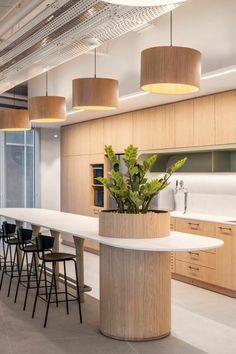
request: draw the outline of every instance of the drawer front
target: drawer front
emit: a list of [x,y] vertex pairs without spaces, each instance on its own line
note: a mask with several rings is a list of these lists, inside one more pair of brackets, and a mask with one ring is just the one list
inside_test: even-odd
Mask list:
[[171,231],[175,230],[175,227],[176,219],[172,217],[170,219],[170,230],[173,230]]
[[176,255],[175,257],[175,252],[171,252],[171,272],[175,273],[175,261]]
[[[215,234],[216,234],[215,223],[208,222],[195,220],[189,219],[180,219],[176,218],[176,231],[205,236],[212,237],[216,237]],[[216,253],[215,249],[211,250],[208,250],[204,252],[211,253]]]
[[216,237],[227,236],[232,236],[236,237],[236,226],[232,225],[217,223],[216,226]]
[[199,251],[190,251],[188,252],[176,252],[176,259],[182,261],[198,265],[211,268],[214,269],[216,269],[216,254],[203,252]]
[[198,265],[177,260],[176,261],[176,273],[191,278],[202,281],[207,283],[214,284],[216,283],[216,270]]

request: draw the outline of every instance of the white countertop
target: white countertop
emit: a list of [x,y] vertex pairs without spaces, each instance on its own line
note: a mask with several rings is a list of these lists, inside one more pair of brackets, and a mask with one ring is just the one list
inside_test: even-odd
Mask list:
[[[192,213],[188,213],[184,214],[183,212],[174,211],[169,214],[173,217],[187,219],[192,219],[202,221],[206,221],[218,223],[222,223],[227,224],[236,225],[236,217],[230,216],[221,216],[209,214]],[[235,221],[235,223],[231,222],[234,221]]]
[[53,230],[66,233],[85,239],[93,240],[102,244],[119,248],[138,250],[149,251],[169,252],[170,251],[184,251],[207,250],[222,247],[224,243],[220,240],[212,237],[198,236],[190,234],[171,231],[170,236],[161,238],[145,239],[124,239],[104,237],[99,236],[98,231],[98,218],[66,213],[44,209],[18,208],[0,208],[0,215],[4,217],[37,225]]

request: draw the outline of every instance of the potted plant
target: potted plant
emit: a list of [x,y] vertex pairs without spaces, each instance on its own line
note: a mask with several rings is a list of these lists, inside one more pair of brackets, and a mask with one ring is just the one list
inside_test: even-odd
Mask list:
[[157,194],[168,186],[171,175],[184,165],[186,158],[182,159],[168,167],[163,177],[150,180],[146,179],[146,175],[157,159],[157,154],[153,155],[142,162],[138,161],[138,148],[130,144],[124,151],[124,161],[128,171],[124,175],[119,171],[120,163],[111,146],[105,146],[105,152],[111,164],[112,168],[109,174],[109,178],[99,177],[96,179],[105,186],[117,204],[117,210],[109,211],[103,210],[99,216],[99,234],[102,236],[128,238],[151,238],[168,236],[170,229],[170,217],[169,212],[163,211],[157,211],[149,210],[150,203]]

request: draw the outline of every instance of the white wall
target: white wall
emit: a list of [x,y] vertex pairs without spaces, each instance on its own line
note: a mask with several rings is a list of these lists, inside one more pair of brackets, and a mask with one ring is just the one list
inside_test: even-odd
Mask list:
[[[178,173],[171,177],[171,183],[167,191],[163,192],[161,203],[165,205],[169,201],[165,198],[172,198],[171,195],[174,196],[174,193],[170,194],[170,190],[174,190],[176,181],[184,180],[184,186],[188,194],[187,212],[192,213],[200,213],[224,216],[231,216],[236,217],[236,173],[185,173]],[[157,173],[150,173],[148,177],[150,180],[161,176]]]
[[60,210],[60,130],[57,128],[42,128],[40,131],[40,167],[39,171],[40,175],[40,188],[41,200],[40,207],[43,208],[55,210]]

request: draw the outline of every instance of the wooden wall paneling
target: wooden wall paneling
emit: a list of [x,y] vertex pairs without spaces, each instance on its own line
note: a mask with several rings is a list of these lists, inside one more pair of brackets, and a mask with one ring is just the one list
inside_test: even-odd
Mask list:
[[153,124],[155,117],[156,108],[149,108],[144,110],[134,111],[133,114],[133,142],[134,146],[136,146],[141,150],[148,150],[153,148]]
[[73,156],[68,156],[66,157],[62,157],[61,164],[61,179],[62,183],[61,188],[61,207],[62,211],[66,212],[77,213],[79,214],[81,210],[79,205],[80,195],[80,186],[78,182],[80,179],[80,174],[81,176],[79,157]]
[[98,119],[89,122],[89,154],[100,154],[104,153],[104,120],[102,119]]
[[175,106],[172,104],[168,105],[162,106],[155,108],[155,113],[152,128],[151,130],[152,134],[152,148],[154,149],[169,148],[173,148],[175,145]]
[[194,104],[194,146],[215,145],[215,98],[214,94],[209,96],[197,98],[193,100]]
[[216,132],[216,144],[225,144],[236,143],[236,118],[235,120],[236,114],[236,90],[225,92],[215,95],[215,110]]
[[193,121],[193,99],[175,103],[174,105],[175,107],[175,147],[190,147],[194,145],[193,132],[194,128]]
[[129,145],[132,144],[132,113],[130,112],[131,113],[126,113],[119,115],[106,118],[104,118],[104,145],[112,145],[116,153],[123,153],[124,149],[125,148]]

